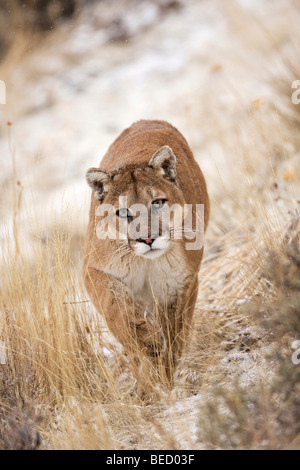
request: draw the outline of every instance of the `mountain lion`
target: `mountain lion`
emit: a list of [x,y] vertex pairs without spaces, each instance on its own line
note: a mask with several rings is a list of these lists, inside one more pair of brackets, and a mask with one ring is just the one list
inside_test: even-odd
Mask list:
[[[203,254],[203,243],[194,247],[190,244],[191,236],[200,230],[197,223],[198,207],[202,207],[202,232],[206,230],[209,217],[209,201],[205,179],[186,141],[179,131],[167,122],[143,120],[135,123],[121,134],[110,147],[101,162],[100,168],[91,168],[87,173],[87,182],[93,190],[84,262],[84,279],[86,288],[94,305],[106,320],[109,330],[122,345],[126,354],[135,362],[137,357],[147,358],[147,362],[161,379],[163,370],[169,382],[173,379],[174,370],[182,353],[191,324],[198,291],[198,274]],[[193,218],[189,229],[185,230],[185,223],[188,215]],[[136,223],[144,207],[148,215]],[[155,215],[157,222],[154,232],[151,225]],[[167,223],[161,222],[165,214],[169,215]],[[125,223],[127,230],[120,228]],[[185,207],[193,210],[185,211]]]

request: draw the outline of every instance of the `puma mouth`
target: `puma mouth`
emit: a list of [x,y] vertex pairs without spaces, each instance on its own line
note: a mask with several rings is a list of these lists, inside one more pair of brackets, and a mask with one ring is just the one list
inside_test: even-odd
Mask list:
[[153,259],[157,258],[161,256],[165,253],[169,246],[170,242],[166,237],[161,236],[156,239],[155,239],[151,245],[142,242],[138,242],[134,247],[134,251],[137,256],[141,256],[148,259]]

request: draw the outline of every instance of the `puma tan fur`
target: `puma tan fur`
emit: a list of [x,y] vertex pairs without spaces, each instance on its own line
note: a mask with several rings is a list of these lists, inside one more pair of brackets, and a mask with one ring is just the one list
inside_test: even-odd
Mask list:
[[[198,292],[198,274],[203,254],[203,246],[191,250],[187,249],[188,238],[178,224],[182,218],[180,211],[171,213],[169,225],[165,231],[160,224],[156,234],[150,233],[151,215],[143,226],[143,236],[135,237],[128,235],[116,239],[99,237],[99,228],[104,219],[104,214],[100,214],[99,209],[109,204],[113,209],[111,219],[107,218],[108,232],[115,219],[119,235],[121,221],[126,218],[129,228],[137,216],[129,211],[137,203],[155,211],[163,211],[175,204],[179,209],[190,203],[195,216],[197,204],[204,205],[204,231],[209,220],[209,201],[205,179],[185,139],[176,128],[164,121],[144,121],[136,122],[122,133],[110,147],[101,162],[100,168],[91,168],[87,173],[87,181],[93,190],[84,261],[84,282],[93,304],[105,319],[110,331],[121,344],[134,364],[137,356],[144,356],[155,371],[163,371],[171,382],[178,360],[182,354],[192,319]],[[120,206],[120,196],[127,198],[127,207]],[[192,227],[197,228],[194,216]],[[157,372],[158,378],[162,372]],[[175,236],[181,233],[182,237]]]

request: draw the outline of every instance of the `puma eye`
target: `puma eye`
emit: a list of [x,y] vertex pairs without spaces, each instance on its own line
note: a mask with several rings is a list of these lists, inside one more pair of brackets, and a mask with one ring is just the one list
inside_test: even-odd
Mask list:
[[116,215],[121,218],[128,218],[129,216],[129,212],[127,208],[123,208],[121,209],[120,209],[116,211]]
[[158,209],[162,208],[165,204],[166,203],[166,199],[158,199],[152,202],[152,206],[157,209]]

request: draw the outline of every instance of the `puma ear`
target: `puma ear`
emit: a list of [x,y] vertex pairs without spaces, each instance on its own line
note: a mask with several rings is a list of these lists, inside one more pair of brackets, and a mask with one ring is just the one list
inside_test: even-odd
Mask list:
[[149,166],[156,169],[160,170],[162,175],[166,178],[173,182],[175,181],[176,177],[176,158],[174,154],[172,149],[168,146],[163,146],[153,155],[149,162]]
[[95,193],[95,197],[101,201],[102,201],[105,195],[108,191],[108,187],[111,180],[111,175],[108,171],[102,170],[98,168],[92,168],[88,170],[86,174],[86,178],[87,182],[92,189]]

